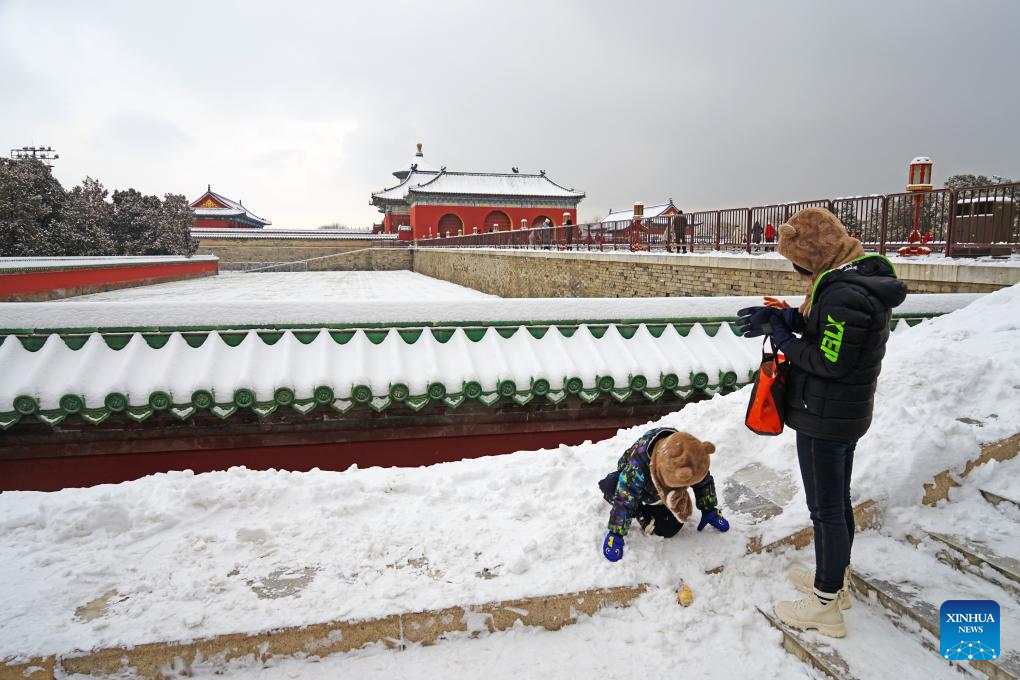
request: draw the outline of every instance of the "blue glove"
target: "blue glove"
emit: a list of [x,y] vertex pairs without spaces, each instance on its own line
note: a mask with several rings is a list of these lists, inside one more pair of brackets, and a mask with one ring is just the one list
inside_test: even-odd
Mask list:
[[603,548],[603,552],[607,560],[614,562],[619,561],[623,556],[624,544],[624,540],[623,536],[610,532],[606,536]]
[[781,313],[791,310],[775,310],[775,312],[770,320],[771,330],[771,338],[773,343],[777,348],[782,349],[784,345],[794,338],[792,331],[784,319],[786,315]]
[[724,532],[728,531],[730,527],[728,522],[717,509],[713,509],[703,513],[696,531],[702,531],[706,525],[710,524],[720,532]]
[[748,338],[760,336],[771,333],[771,324],[769,323],[776,310],[763,306],[757,306],[740,309],[737,313],[738,317],[738,329],[743,336]]
[[775,310],[776,314],[791,331],[798,332],[802,332],[806,326],[804,318],[799,309],[795,307],[789,307]]

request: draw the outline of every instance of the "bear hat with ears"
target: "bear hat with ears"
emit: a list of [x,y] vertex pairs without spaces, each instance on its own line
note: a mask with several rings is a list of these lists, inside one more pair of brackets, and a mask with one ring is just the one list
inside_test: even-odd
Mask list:
[[670,511],[682,522],[686,522],[691,515],[692,505],[687,488],[700,482],[708,475],[710,464],[709,457],[715,450],[714,443],[704,442],[685,432],[677,432],[662,439],[655,444],[651,457],[650,473],[658,494]]
[[865,252],[860,241],[849,236],[845,227],[829,210],[811,206],[797,212],[785,223],[780,226],[778,251],[793,264],[808,282],[806,299],[801,306],[801,312],[805,317],[809,313],[815,280],[823,273],[864,256]]

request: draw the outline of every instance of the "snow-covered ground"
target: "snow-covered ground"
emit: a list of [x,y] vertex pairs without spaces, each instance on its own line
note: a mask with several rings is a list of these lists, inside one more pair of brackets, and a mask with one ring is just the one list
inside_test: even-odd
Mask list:
[[56,303],[141,301],[152,302],[182,301],[227,302],[287,302],[293,304],[305,301],[346,301],[405,300],[419,302],[477,300],[496,297],[475,290],[408,271],[347,271],[341,272],[282,272],[248,273],[224,272],[214,276],[116,290],[64,299]]
[[[357,618],[607,586],[646,582],[670,591],[680,577],[690,580],[701,603],[688,610],[670,609],[666,595],[652,591],[634,612],[600,614],[591,625],[607,627],[596,635],[587,624],[570,633],[579,653],[596,659],[606,635],[650,650],[652,660],[680,646],[694,659],[714,644],[713,655],[777,665],[751,606],[793,594],[781,578],[785,557],[738,559],[752,534],[767,542],[807,524],[792,431],[771,439],[754,436],[743,425],[747,394],[743,391],[685,407],[659,421],[717,443],[712,469],[733,528],[729,533],[684,531],[668,541],[631,532],[622,563],[609,564],[599,552],[609,510],[594,486],[645,427],[631,428],[604,442],[410,469],[350,469],[344,472],[258,472],[241,469],[198,475],[184,472],[156,475],[133,482],[49,493],[0,493],[0,654],[33,654]],[[959,311],[893,336],[879,387],[874,425],[857,449],[854,498],[877,498],[893,513],[915,512],[923,493],[921,483],[945,468],[957,469],[979,454],[979,443],[997,440],[1020,431],[1020,285],[990,294]],[[731,504],[735,480],[748,485],[785,510],[763,521]],[[115,590],[107,615],[87,622],[75,617],[74,609]],[[257,593],[275,579],[296,578],[304,584],[292,596],[265,600]],[[741,565],[715,580],[702,572],[723,563]],[[607,667],[621,667],[616,656]]]

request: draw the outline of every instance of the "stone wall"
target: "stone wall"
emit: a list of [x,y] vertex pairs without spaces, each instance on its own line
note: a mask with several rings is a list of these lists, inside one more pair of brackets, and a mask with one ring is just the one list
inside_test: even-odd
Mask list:
[[307,262],[307,271],[379,271],[412,270],[412,253],[409,248],[389,247],[362,248],[364,249],[316,258]]
[[267,264],[308,259],[370,247],[376,242],[371,240],[347,239],[245,238],[235,238],[208,237],[199,239],[197,254],[217,255],[220,259],[222,270],[232,269],[233,263],[246,263],[255,267],[258,263]]
[[[805,285],[784,259],[770,257],[710,255],[653,255],[649,254],[420,248],[414,251],[413,268],[415,272],[504,297],[649,297],[781,294],[793,295],[805,292]],[[1020,282],[1020,267],[977,265],[953,262],[928,264],[898,263],[897,270],[912,292],[944,293],[948,292],[973,293],[987,292]]]

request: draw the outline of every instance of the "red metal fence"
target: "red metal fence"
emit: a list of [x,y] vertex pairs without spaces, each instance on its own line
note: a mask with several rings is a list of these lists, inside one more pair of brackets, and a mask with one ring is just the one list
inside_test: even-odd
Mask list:
[[743,208],[693,212],[684,215],[686,224],[677,216],[512,230],[418,240],[417,247],[483,247],[533,249],[604,250],[665,250],[685,252],[720,250],[744,250],[748,252],[776,249],[764,236],[768,224],[777,228],[797,211],[809,207],[823,207],[834,213],[843,223],[849,233],[862,241],[866,250],[884,253],[908,245],[917,212],[921,238],[932,251],[958,256],[977,255],[1006,255],[1020,250],[1020,182],[963,189],[942,189],[921,193],[903,193],[817,200]]

